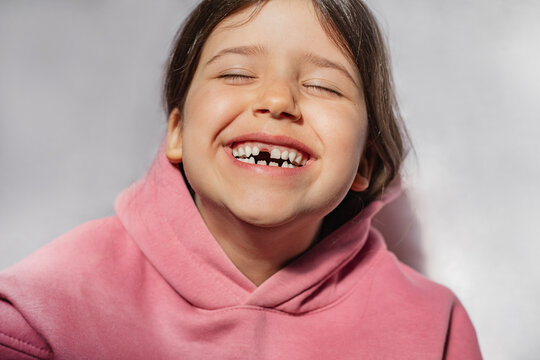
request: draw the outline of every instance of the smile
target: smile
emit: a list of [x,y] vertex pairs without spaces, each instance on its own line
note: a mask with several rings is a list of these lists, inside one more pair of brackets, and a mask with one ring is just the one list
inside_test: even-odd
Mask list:
[[238,142],[233,144],[232,149],[232,154],[237,160],[242,162],[266,166],[270,166],[286,168],[295,168],[304,166],[309,159],[309,155],[301,150],[290,147],[268,144],[261,142],[249,141],[251,142]]

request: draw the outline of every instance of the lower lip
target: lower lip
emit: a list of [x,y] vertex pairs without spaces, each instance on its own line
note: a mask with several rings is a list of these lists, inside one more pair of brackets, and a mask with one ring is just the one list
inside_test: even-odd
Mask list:
[[312,161],[308,161],[304,166],[291,168],[284,168],[277,166],[260,165],[256,164],[247,163],[237,160],[232,154],[232,149],[229,147],[224,147],[223,149],[228,157],[232,162],[236,166],[242,169],[248,170],[259,174],[273,176],[294,176],[300,174],[309,169]]

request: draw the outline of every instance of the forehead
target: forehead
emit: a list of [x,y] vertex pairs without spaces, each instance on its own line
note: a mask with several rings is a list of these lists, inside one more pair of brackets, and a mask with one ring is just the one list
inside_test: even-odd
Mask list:
[[338,61],[355,73],[356,68],[349,58],[328,34],[319,21],[316,10],[310,0],[270,0],[255,13],[256,8],[252,6],[227,18],[216,27],[203,47],[202,60],[207,59],[224,48],[240,46],[259,46],[270,53],[265,55],[282,55],[292,56],[304,53],[313,53],[334,61]]

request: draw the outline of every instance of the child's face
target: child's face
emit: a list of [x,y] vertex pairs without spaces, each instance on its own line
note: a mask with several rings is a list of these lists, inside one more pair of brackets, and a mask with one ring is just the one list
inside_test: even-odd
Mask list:
[[[187,96],[183,113],[182,146],[184,168],[189,181],[197,194],[196,201],[202,213],[211,206],[251,224],[267,227],[286,224],[298,220],[319,221],[339,204],[351,186],[360,162],[367,132],[367,116],[360,84],[361,80],[355,66],[328,36],[321,26],[310,0],[272,0],[249,22],[242,24],[252,8],[230,17],[217,27],[206,42],[195,74]],[[247,145],[253,150],[256,145],[260,151],[278,149],[281,157],[285,151],[304,155],[300,163],[308,157],[304,166],[292,168],[267,166],[247,163],[235,159],[232,151],[246,150]]]

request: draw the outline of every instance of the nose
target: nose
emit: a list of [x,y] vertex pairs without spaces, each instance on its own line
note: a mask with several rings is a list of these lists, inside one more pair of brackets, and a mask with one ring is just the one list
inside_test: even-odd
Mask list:
[[287,81],[279,80],[275,80],[264,85],[260,90],[257,98],[253,105],[253,112],[255,116],[259,116],[266,113],[275,119],[288,119],[294,121],[301,119],[301,114],[293,88]]

